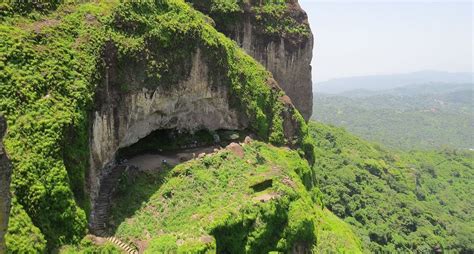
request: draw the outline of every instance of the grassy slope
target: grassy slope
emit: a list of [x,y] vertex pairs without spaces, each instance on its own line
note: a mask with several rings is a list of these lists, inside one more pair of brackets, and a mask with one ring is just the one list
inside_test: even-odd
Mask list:
[[474,177],[473,153],[465,153],[454,151],[440,151],[396,153],[384,149],[354,136],[341,129],[313,122],[310,126],[310,131],[317,140],[315,171],[317,178],[317,185],[323,194],[323,201],[327,207],[337,215],[354,226],[367,249],[376,252],[386,251],[391,252],[405,252],[409,251],[432,252],[437,249],[472,252],[474,248],[472,237],[474,233],[474,218],[472,212],[474,205],[470,201],[474,193],[472,188]]
[[[277,144],[284,143],[282,114],[286,112],[298,122],[299,142],[309,156],[312,148],[303,119],[294,109],[286,108],[279,99],[282,93],[271,89],[267,84],[271,75],[260,65],[236,46],[233,42],[218,32],[207,22],[205,17],[180,0],[171,0],[158,3],[125,3],[109,2],[61,5],[53,12],[40,8],[56,8],[49,5],[15,2],[0,5],[1,22],[0,27],[0,112],[6,115],[9,125],[9,130],[5,145],[14,165],[12,189],[17,199],[18,209],[26,211],[25,216],[21,218],[14,214],[12,220],[20,220],[33,228],[29,231],[38,233],[36,239],[46,238],[49,249],[64,243],[78,242],[86,232],[86,213],[88,209],[88,201],[83,189],[87,166],[87,112],[91,105],[95,87],[99,83],[102,64],[101,55],[105,42],[110,42],[118,47],[120,60],[136,60],[137,54],[145,48],[148,42],[153,41],[156,52],[147,50],[151,77],[158,83],[179,78],[166,75],[172,67],[171,63],[183,52],[177,51],[176,42],[186,42],[192,47],[201,47],[207,51],[224,73],[235,97],[239,99],[244,111],[252,121],[252,127],[264,139]],[[10,231],[7,237],[29,239],[29,234],[18,235],[19,231]],[[156,57],[157,52],[171,52],[170,58]],[[9,246],[11,252],[19,249],[11,240]],[[44,245],[30,250],[40,252],[44,250]],[[34,230],[35,226],[42,231]]]
[[[303,246],[319,251],[330,250],[360,251],[359,242],[347,225],[327,210],[315,204],[318,196],[310,190],[312,181],[310,166],[297,153],[286,148],[278,148],[259,142],[254,142],[249,145],[244,145],[245,157],[241,158],[226,150],[179,165],[166,174],[165,181],[160,181],[152,176],[143,176],[125,181],[118,203],[114,210],[118,225],[116,236],[133,241],[145,240],[149,242],[148,252],[153,253],[165,251],[191,252],[215,250],[217,241],[218,252],[240,253],[245,251],[251,253],[265,253],[269,251],[284,251]],[[263,202],[256,200],[264,194],[277,196],[269,202]],[[272,180],[271,186],[251,188],[260,183]],[[135,211],[129,207],[137,207]],[[209,235],[211,240],[205,241]]]

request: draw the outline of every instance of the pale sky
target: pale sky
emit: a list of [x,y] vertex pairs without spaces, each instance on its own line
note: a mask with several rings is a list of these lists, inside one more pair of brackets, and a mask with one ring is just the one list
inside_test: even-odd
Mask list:
[[308,14],[315,41],[312,66],[313,70],[313,83],[335,78],[354,76],[413,72],[423,70],[432,70],[456,72],[468,72],[473,71],[473,3],[469,1],[400,1],[383,1],[335,0],[331,1],[311,0],[299,0],[300,4]]

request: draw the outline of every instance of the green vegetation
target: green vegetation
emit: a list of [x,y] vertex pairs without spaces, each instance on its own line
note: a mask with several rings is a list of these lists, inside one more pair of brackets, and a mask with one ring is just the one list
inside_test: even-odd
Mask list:
[[8,232],[6,237],[7,245],[7,253],[43,253],[46,248],[46,241],[38,228],[34,226],[30,218],[26,213],[21,205],[17,203],[16,198],[13,198],[11,212],[10,212],[12,216],[10,218]]
[[[362,248],[374,252],[432,252],[436,251],[473,252],[474,219],[472,214],[473,154],[454,150],[394,153],[350,135],[343,130],[312,122],[310,130],[297,110],[282,101],[283,92],[275,88],[270,73],[212,26],[207,14],[217,21],[218,29],[243,16],[243,0],[192,1],[192,6],[180,0],[150,2],[122,2],[114,1],[74,4],[54,1],[47,4],[14,1],[0,4],[0,113],[7,117],[9,129],[4,145],[14,165],[12,184],[13,208],[6,240],[9,253],[44,253],[61,247],[61,253],[117,253],[117,249],[112,245],[95,246],[90,239],[85,238],[89,203],[85,190],[88,161],[89,115],[96,89],[100,89],[108,60],[116,64],[120,91],[176,85],[189,76],[191,57],[200,52],[210,68],[209,79],[212,85],[229,85],[234,104],[251,120],[251,131],[257,133],[262,141],[278,145],[288,145],[298,151],[259,142],[244,145],[244,158],[225,150],[182,164],[159,175],[133,174],[122,176],[119,191],[120,199],[115,205],[112,216],[116,236],[129,241],[148,244],[149,252],[193,252],[256,253],[279,251],[311,250],[315,252],[361,252]],[[463,140],[471,123],[458,119],[472,113],[468,97],[458,90],[448,94],[420,95],[408,99],[399,95],[379,98],[387,105],[379,115],[373,112],[373,104],[351,98],[360,107],[370,108],[370,116],[390,116],[407,126],[411,125],[409,118],[393,117],[390,110],[397,110],[399,116],[408,114],[422,124],[424,117],[439,114],[444,118],[451,116]],[[305,34],[307,28],[288,15],[291,3],[277,1],[262,1],[250,9],[258,24],[268,34],[286,36]],[[385,142],[396,147],[401,135]],[[209,133],[198,137],[204,142],[211,142]],[[132,71],[136,78],[129,79],[126,71]],[[284,129],[292,119],[293,130]],[[393,132],[384,126],[383,136]],[[439,125],[446,130],[455,130],[447,125]],[[436,127],[433,136],[442,136]],[[318,102],[317,111],[326,105]],[[332,112],[347,112],[338,108]],[[431,147],[421,142],[420,147]]]
[[262,5],[253,7],[252,9],[255,13],[255,18],[258,25],[262,27],[263,31],[267,34],[272,35],[276,35],[285,37],[300,36],[306,37],[310,35],[310,31],[307,24],[303,24],[290,15],[291,14],[287,5],[284,0],[275,0],[271,1],[265,1]]
[[[17,200],[14,204],[19,212],[12,214],[12,221],[32,222],[29,228],[39,228],[42,234],[33,230],[35,235],[43,235],[49,249],[63,244],[79,242],[86,232],[86,220],[89,202],[84,193],[84,181],[87,169],[88,114],[92,105],[94,92],[100,83],[105,66],[102,57],[112,48],[117,50],[119,68],[147,59],[144,86],[173,85],[186,77],[186,66],[178,68],[188,61],[190,56],[199,49],[205,51],[209,62],[214,64],[217,77],[221,77],[220,83],[229,85],[234,96],[251,121],[253,130],[263,139],[279,144],[293,142],[284,138],[282,114],[287,114],[297,120],[297,141],[307,157],[311,157],[312,146],[304,121],[297,111],[280,101],[282,93],[273,91],[269,84],[271,74],[222,34],[218,33],[207,21],[206,17],[180,0],[170,0],[153,3],[108,2],[79,4],[67,3],[59,5],[23,4],[17,1],[1,5],[0,46],[0,112],[8,118],[9,131],[4,143],[14,166],[12,191]],[[26,238],[8,242],[11,250],[20,248],[17,243],[30,241],[29,235],[10,229],[8,237],[12,239]],[[120,86],[125,89],[137,89],[134,83],[125,83]],[[40,250],[44,244],[38,244]]]
[[243,146],[245,156],[241,158],[226,150],[179,165],[170,171],[158,176],[153,176],[148,174],[125,178],[116,205],[113,209],[113,220],[117,225],[116,236],[130,242],[148,241],[148,253],[164,252],[168,251],[182,253],[200,253],[208,251],[216,251],[220,253],[266,253],[270,251],[280,251],[284,252],[297,248],[320,250],[338,249],[353,252],[360,252],[360,243],[347,225],[328,211],[315,204],[318,195],[312,189],[312,173],[308,163],[295,152],[285,148],[278,148],[259,142],[255,142]]
[[123,253],[121,249],[120,249],[115,245],[109,242],[104,243],[104,244],[99,246],[95,244],[92,240],[86,237],[78,245],[74,246],[64,246],[60,248],[59,253],[62,254],[90,254],[94,253],[101,254],[116,254]]
[[474,194],[472,187],[474,180],[474,153],[451,150],[423,152],[397,153],[391,152],[353,136],[341,129],[317,123],[310,123],[310,131],[317,140],[314,171],[317,176],[316,184],[322,193],[322,201],[332,212],[352,225],[363,242],[366,249],[375,252],[419,252],[426,253],[441,250],[445,251],[471,253],[474,249],[473,237],[474,229],[473,203],[469,201]]
[[391,148],[402,149],[436,149],[446,147],[462,149],[474,148],[472,136],[473,117],[472,97],[473,91],[472,84],[427,84],[425,85],[415,85],[394,89],[374,92],[357,90],[336,95],[315,94],[314,98],[313,119],[347,128],[350,131],[367,139],[381,143]]
[[[67,169],[63,158],[73,159],[82,157],[84,152],[71,149],[63,149],[64,135],[69,129],[74,130],[84,127],[87,106],[92,98],[96,59],[92,56],[100,50],[97,41],[102,30],[98,25],[110,10],[110,5],[102,5],[85,4],[80,6],[64,5],[58,11],[44,15],[34,12],[27,16],[13,16],[5,18],[0,25],[0,99],[0,112],[6,115],[9,125],[8,135],[5,140],[5,146],[14,165],[12,184],[12,190],[18,202],[13,204],[18,213],[12,213],[12,219],[27,223],[30,217],[34,225],[24,225],[31,228],[38,227],[42,233],[35,231],[35,238],[42,239],[37,234],[44,235],[50,248],[60,244],[79,241],[86,232],[86,213],[76,205],[69,181],[78,181],[72,186],[83,186],[85,168],[74,168],[75,172],[71,172],[72,168]],[[10,227],[7,239],[9,250],[21,249],[20,242],[28,243],[36,240],[30,238],[20,239],[29,236]],[[85,19],[88,14],[96,17],[97,25],[92,24]]]
[[306,37],[310,36],[309,26],[303,23],[292,14],[292,6],[290,1],[282,0],[273,0],[255,1],[251,2],[243,0],[187,0],[185,1],[191,3],[194,8],[208,15],[213,19],[218,30],[226,34],[234,32],[232,29],[239,25],[238,22],[244,22],[246,17],[252,19],[255,27],[263,32],[263,34],[277,38],[291,38]]
[[29,14],[34,11],[41,13],[46,13],[57,8],[61,2],[57,0],[52,0],[47,2],[35,1],[7,1],[0,3],[0,18],[7,16],[12,16],[16,14],[25,15]]

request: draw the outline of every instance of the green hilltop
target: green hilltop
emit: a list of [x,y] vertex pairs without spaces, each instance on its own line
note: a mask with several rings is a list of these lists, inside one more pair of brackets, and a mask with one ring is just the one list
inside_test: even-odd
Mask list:
[[[428,253],[442,250],[468,253],[474,251],[472,203],[473,153],[454,150],[418,152],[394,152],[356,137],[341,129],[314,122],[306,123],[297,110],[283,100],[284,93],[272,84],[272,75],[228,38],[214,27],[213,20],[227,22],[233,17],[239,18],[245,1],[227,0],[202,1],[165,0],[150,2],[130,2],[108,1],[72,3],[50,2],[46,4],[15,1],[0,4],[0,111],[7,118],[9,127],[4,143],[13,165],[12,187],[13,204],[7,237],[7,253],[121,253],[119,248],[111,243],[99,244],[90,236],[86,236],[90,201],[84,189],[88,167],[89,113],[94,106],[94,93],[102,78],[104,48],[111,46],[118,48],[118,66],[141,61],[141,53],[146,51],[146,87],[172,85],[183,78],[177,65],[187,60],[192,52],[201,49],[216,72],[221,73],[245,115],[250,119],[250,128],[257,136],[256,140],[237,145],[238,152],[229,148],[180,164],[157,175],[124,175],[121,179],[112,217],[115,223],[114,236],[137,247],[141,244],[147,246],[148,253],[261,253],[274,252],[283,253],[312,252],[316,253],[407,252]],[[252,10],[262,22],[262,29],[272,36],[290,36],[308,33],[307,27],[297,24],[288,14],[284,4],[292,1],[262,1]],[[286,118],[294,122],[295,137],[285,136]],[[120,88],[126,91],[136,89],[131,84],[123,84]]]

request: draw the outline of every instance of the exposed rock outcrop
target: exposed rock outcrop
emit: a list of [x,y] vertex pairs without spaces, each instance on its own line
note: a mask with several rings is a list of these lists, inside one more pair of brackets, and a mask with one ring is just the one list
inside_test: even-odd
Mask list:
[[[189,132],[205,129],[211,131],[222,129],[240,130],[247,129],[255,132],[258,137],[279,145],[304,146],[304,121],[293,105],[290,98],[282,93],[281,87],[264,68],[214,29],[196,12],[186,5],[182,5],[183,11],[189,11],[188,15],[195,15],[195,22],[191,27],[161,26],[162,23],[152,24],[161,18],[161,13],[149,14],[149,23],[128,18],[128,12],[117,12],[113,20],[114,28],[122,34],[140,36],[141,40],[134,40],[134,47],[115,38],[105,42],[102,48],[100,75],[102,81],[95,91],[95,104],[90,116],[90,169],[88,173],[88,192],[92,201],[91,219],[95,219],[96,203],[101,183],[110,173],[117,163],[116,158],[118,150],[130,146],[154,131],[161,129],[172,129]],[[279,41],[292,47],[299,47],[294,35],[286,36],[281,40],[266,33],[264,38],[251,37],[245,39],[255,40],[266,39],[268,45]],[[127,6],[128,11],[136,11],[133,5]],[[287,56],[281,56],[283,61],[288,61]],[[256,54],[261,50],[257,49],[253,52]]]
[[291,99],[294,105],[300,112],[307,121],[312,113],[312,94],[311,65],[313,42],[312,36],[307,37],[303,37],[298,41],[293,41],[283,38],[269,38],[258,30],[252,22],[254,16],[246,16],[245,21],[236,25],[234,34],[230,36],[243,48],[270,71],[280,86]]
[[[216,84],[211,79],[210,70],[199,49],[195,53],[190,61],[192,63],[188,77],[181,82],[170,86],[158,86],[154,88],[134,88],[130,91],[124,90],[117,84],[121,81],[116,80],[117,75],[115,50],[110,46],[105,57],[107,65],[106,76],[103,86],[97,94],[96,101],[97,106],[92,116],[90,147],[91,156],[90,161],[89,185],[92,202],[94,207],[94,201],[97,196],[102,175],[106,175],[106,169],[114,166],[116,153],[119,149],[133,144],[153,131],[159,129],[174,129],[192,132],[201,129],[215,130],[220,129],[245,129],[248,125],[248,121],[245,115],[239,111],[230,95],[229,86]],[[93,208],[91,216],[95,216]],[[119,70],[126,73],[128,70]],[[138,79],[135,75],[132,79]]]
[[193,2],[196,8],[209,15],[216,20],[216,28],[238,43],[246,52],[252,56],[270,71],[279,85],[291,99],[294,105],[307,121],[312,113],[312,107],[313,101],[312,96],[311,63],[312,58],[313,38],[309,25],[307,15],[299,5],[297,0],[287,0],[286,9],[281,16],[281,26],[285,26],[285,19],[292,21],[294,26],[300,26],[304,31],[299,33],[295,32],[277,31],[273,34],[268,31],[265,26],[265,19],[264,15],[259,14],[257,8],[262,4],[261,1],[243,1],[242,11],[235,14],[226,14],[232,16],[233,22],[225,22],[225,15],[210,10],[209,4],[204,4],[198,0],[187,0]]
[[5,118],[2,116],[0,116],[0,253],[5,253],[5,242],[4,237],[7,230],[9,217],[11,200],[10,191],[10,182],[12,170],[11,164],[4,149],[2,140],[6,132],[7,126]]

